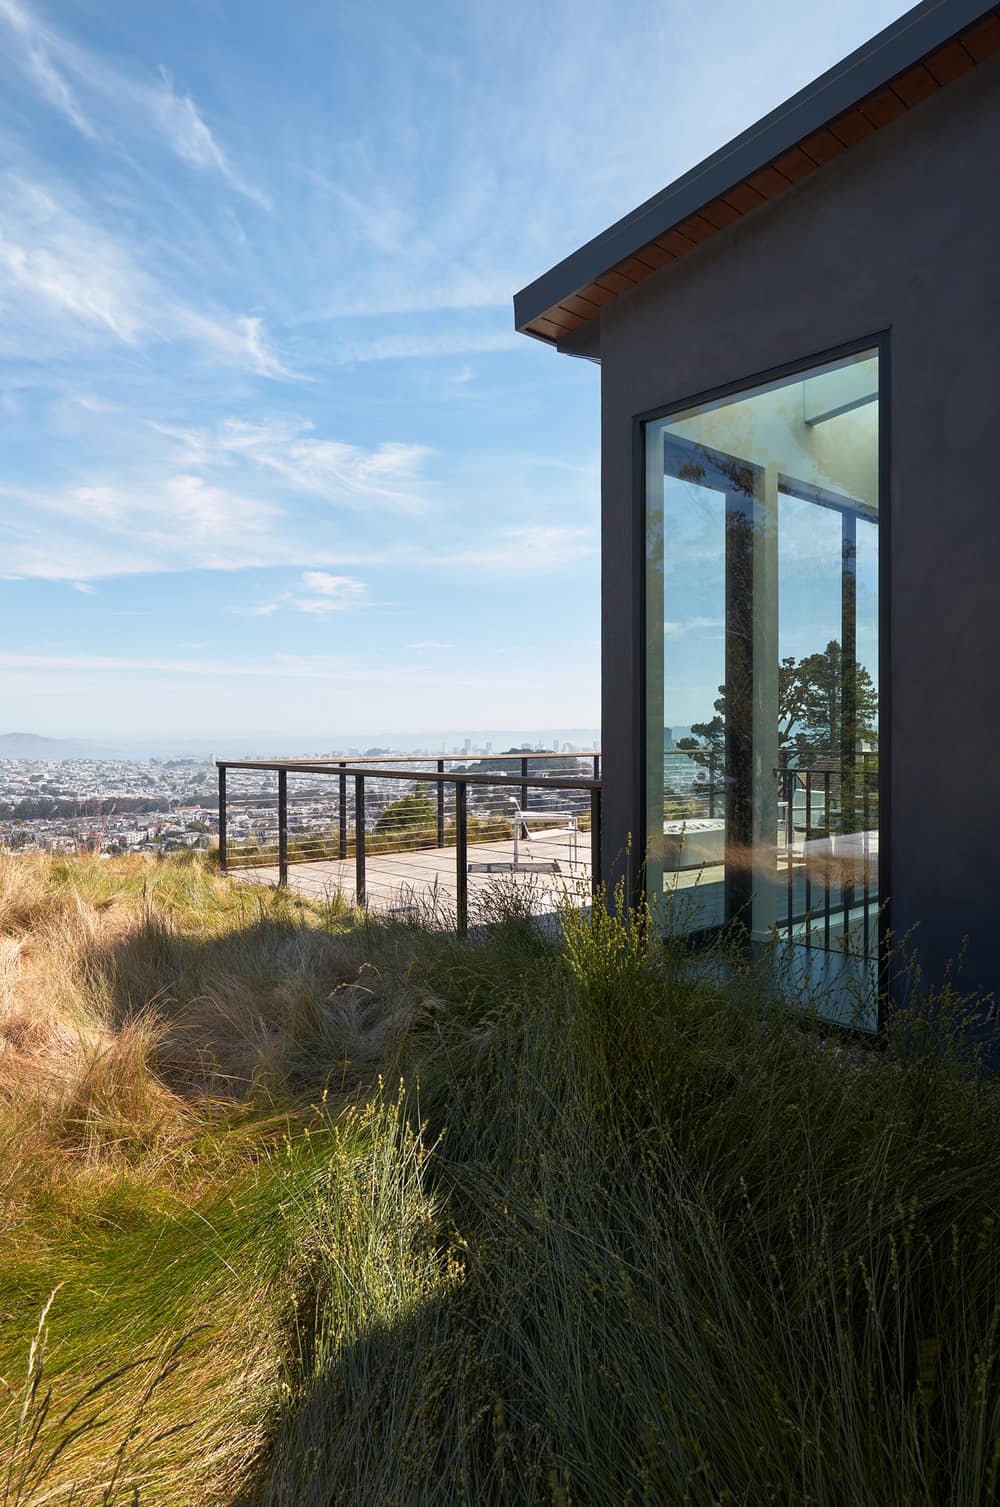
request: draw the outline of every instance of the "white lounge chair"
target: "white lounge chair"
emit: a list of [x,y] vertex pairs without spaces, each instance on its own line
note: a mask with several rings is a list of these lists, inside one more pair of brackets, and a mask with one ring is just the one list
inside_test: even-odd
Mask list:
[[[542,841],[547,845],[550,839],[568,835],[568,863],[574,873],[579,862],[578,849],[579,824],[577,815],[570,811],[554,811],[550,809],[523,810],[515,797],[508,797],[513,810],[514,847],[513,862],[501,861],[473,862],[468,864],[468,873],[515,872],[561,872],[559,858],[539,859],[532,856],[529,862],[523,862],[522,845]],[[533,832],[530,827],[532,822],[544,824],[542,830]]]
[[[522,810],[516,798],[509,797],[514,810],[514,868],[518,867],[520,856],[520,841],[531,842],[543,837],[546,842],[551,838],[565,835],[569,837],[569,863],[574,872],[578,863],[578,816],[571,811],[533,810]],[[544,823],[544,832],[532,833],[529,823],[533,821]],[[557,872],[559,860],[552,860],[553,870]],[[565,824],[552,826],[552,822]]]

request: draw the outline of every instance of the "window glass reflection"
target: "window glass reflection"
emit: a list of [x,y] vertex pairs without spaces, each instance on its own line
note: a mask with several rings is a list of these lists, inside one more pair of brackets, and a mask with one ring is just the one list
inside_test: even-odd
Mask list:
[[660,898],[666,925],[694,932],[735,922],[756,942],[781,936],[788,943],[828,955],[871,959],[876,951],[878,890],[878,358],[870,351],[650,422],[645,432],[647,583],[646,651],[648,888]]

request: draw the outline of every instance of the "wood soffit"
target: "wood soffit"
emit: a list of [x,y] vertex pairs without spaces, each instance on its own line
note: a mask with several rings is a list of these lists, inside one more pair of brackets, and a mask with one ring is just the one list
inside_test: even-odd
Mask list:
[[994,10],[865,97],[849,109],[719,195],[584,286],[567,295],[523,326],[523,331],[554,345],[598,315],[601,307],[669,263],[684,256],[755,209],[785,193],[792,186],[926,100],[1000,50],[1000,10]]

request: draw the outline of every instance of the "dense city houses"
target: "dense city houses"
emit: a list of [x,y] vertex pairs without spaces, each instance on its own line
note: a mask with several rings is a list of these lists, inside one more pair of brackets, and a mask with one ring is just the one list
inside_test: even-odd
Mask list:
[[[162,853],[187,848],[205,850],[215,845],[218,837],[218,784],[215,763],[202,759],[0,758],[0,849],[64,852],[86,849],[111,854],[135,852]],[[230,773],[228,832],[233,845],[273,841],[276,822],[276,776],[268,770]],[[416,761],[436,759],[441,752],[468,757],[470,765],[513,772],[504,766],[503,754],[551,751],[552,745],[522,744],[495,752],[491,743],[478,746],[468,737],[455,746],[439,746],[438,750],[378,747],[346,748],[323,753],[321,757],[340,760],[404,757]],[[300,834],[327,832],[337,817],[337,782],[318,776],[301,775],[293,782],[289,829]],[[374,824],[385,805],[412,790],[412,785],[389,777],[371,783],[365,824]],[[467,766],[450,762],[451,769]]]
[[217,828],[217,797],[214,765],[193,760],[143,761],[84,759],[49,760],[0,759],[0,846],[16,849],[32,847],[50,851],[70,851],[84,846],[115,853],[134,851],[165,851],[182,847],[206,847]]

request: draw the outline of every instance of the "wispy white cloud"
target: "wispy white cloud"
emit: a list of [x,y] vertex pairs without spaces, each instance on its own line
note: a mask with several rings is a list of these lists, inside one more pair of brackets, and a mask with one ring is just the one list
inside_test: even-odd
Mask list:
[[104,484],[77,486],[64,491],[0,491],[0,522],[6,542],[0,576],[86,582],[122,575],[196,569],[230,570],[272,564],[298,564],[310,559],[310,545],[295,528],[285,525],[282,509],[272,502],[216,486],[195,474],[176,474],[134,489]]
[[308,571],[303,574],[302,583],[308,592],[335,605],[341,605],[359,600],[366,594],[367,588],[364,583],[355,578],[318,571]]
[[[334,359],[342,364],[392,360],[410,360],[457,356],[469,353],[492,353],[519,349],[525,339],[512,330],[470,330],[427,331],[340,340],[334,347]],[[473,374],[470,368],[465,368],[470,375],[454,379],[467,382]]]
[[14,0],[0,0],[0,20],[4,20],[12,29],[16,33],[22,37],[30,36],[33,24],[26,10]]
[[367,584],[355,577],[314,570],[303,572],[300,590],[282,592],[278,597],[249,610],[249,615],[270,617],[283,609],[311,615],[321,615],[354,610],[374,604],[369,601]]
[[725,627],[725,620],[720,617],[701,617],[697,616],[686,620],[668,620],[664,622],[664,636],[679,636],[692,632],[708,630],[719,630]]
[[[209,657],[185,658],[149,655],[114,655],[90,653],[25,653],[0,651],[0,670],[50,673],[67,672],[77,673],[96,672],[119,676],[130,673],[189,676],[195,678],[227,679],[328,681],[363,685],[436,685],[448,687],[482,689],[482,679],[466,674],[430,675],[416,666],[345,663],[344,657],[276,654],[265,660],[240,661]],[[490,687],[511,689],[519,685],[531,688],[531,680],[519,677],[507,683],[493,679]]]
[[120,411],[120,405],[105,399],[97,397],[88,393],[78,393],[71,396],[70,401],[77,406],[94,415],[103,415],[115,413]]
[[216,173],[227,181],[231,187],[265,209],[272,208],[268,196],[248,182],[234,167],[228,155],[216,140],[190,96],[176,93],[167,69],[160,68],[159,85],[146,86],[132,82],[132,96],[147,109],[175,154],[184,161],[201,169]]
[[[420,546],[405,541],[378,549],[346,547],[335,551],[327,563],[344,568],[376,568],[408,574],[418,571],[510,576],[552,575],[571,572],[600,553],[596,530],[584,527],[553,525],[524,525],[479,533],[474,542],[451,548],[429,545]],[[427,643],[409,647],[451,647]]]
[[68,82],[58,71],[44,47],[35,42],[29,42],[25,49],[25,63],[28,71],[45,100],[59,112],[83,135],[91,140],[95,140],[98,133],[81,108]]
[[[299,586],[247,611],[262,617],[283,610],[321,615],[350,608],[394,605],[370,597],[364,583],[352,572],[365,567],[410,579],[417,573],[493,576],[551,576],[568,573],[598,553],[596,530],[575,525],[531,524],[475,533],[473,519],[465,525],[465,541],[445,547],[438,527],[423,545],[403,536],[382,545],[352,542],[332,509],[318,523],[315,509],[295,509],[249,486],[223,486],[193,468],[159,474],[155,468],[139,472],[128,486],[97,480],[63,489],[0,487],[0,525],[6,541],[0,577],[87,583],[120,576],[179,571],[296,567],[304,572]],[[358,493],[322,493],[324,499],[357,506]],[[371,487],[361,453],[352,458],[353,470]],[[376,477],[381,475],[378,450],[367,453]]]
[[473,546],[451,551],[444,551],[428,560],[441,565],[465,565],[493,571],[533,573],[567,569],[598,553],[598,543],[593,530],[581,527],[539,524],[501,529],[495,536]]
[[184,429],[158,424],[152,427],[178,443],[181,455],[188,464],[215,466],[242,463],[279,476],[296,490],[322,497],[334,503],[358,507],[374,505],[415,514],[425,511],[431,504],[421,472],[430,450],[422,445],[385,442],[373,448],[315,437],[312,421],[291,418],[256,422],[228,419],[214,429],[195,427]]
[[372,174],[364,194],[356,193],[330,178],[327,174],[307,165],[300,165],[300,169],[311,181],[320,185],[335,201],[341,213],[341,223],[357,238],[383,254],[403,254],[412,243],[415,230],[413,218],[390,192],[373,187],[377,178]]
[[[262,319],[204,311],[171,294],[137,260],[131,248],[91,219],[71,200],[37,182],[11,174],[0,188],[0,304],[8,303],[5,338],[13,343],[20,327],[22,343],[31,349],[37,339],[37,317],[41,313],[53,327],[67,329],[70,335],[110,336],[128,347],[159,341],[192,341],[213,359],[272,379],[293,377],[270,347]],[[26,300],[35,305],[29,315]]]
[[[16,41],[11,54],[46,103],[59,112],[81,134],[93,142],[106,133],[111,138],[118,130],[133,143],[137,126],[144,127],[184,163],[224,179],[231,188],[266,210],[271,208],[269,197],[240,173],[213,134],[192,98],[177,91],[167,70],[161,67],[153,77],[130,73],[109,63],[106,58],[70,39],[21,0],[0,0],[0,22],[5,22]],[[66,76],[71,76],[108,118],[105,132],[98,131]]]
[[273,378],[294,379],[298,375],[285,367],[270,347],[262,321],[259,317],[239,316],[232,320],[209,315],[182,304],[166,311],[165,327],[179,338],[190,338],[225,362],[243,366],[258,375]]
[[[514,284],[510,268],[501,265],[479,272],[458,265],[444,278],[434,266],[432,252],[410,245],[406,260],[401,256],[399,262],[384,260],[378,265],[378,274],[373,267],[351,287],[350,293],[340,293],[318,308],[305,311],[298,317],[299,324],[322,323],[350,317],[378,318],[428,314],[444,311],[508,310]],[[440,244],[447,234],[446,221],[441,227],[436,261],[440,261]]]
[[109,333],[128,345],[136,341],[148,317],[144,310],[154,290],[149,279],[138,269],[129,253],[114,238],[62,203],[38,184],[11,176],[0,191],[0,292],[16,298],[32,297],[46,313]]
[[428,640],[413,642],[404,644],[403,648],[414,651],[441,651],[453,649],[455,647],[452,643]]
[[479,531],[475,541],[452,548],[403,542],[376,550],[347,548],[336,552],[334,562],[341,567],[373,567],[410,573],[414,571],[451,572],[467,576],[472,572],[486,576],[552,575],[571,572],[583,562],[598,557],[599,545],[596,529],[556,525],[525,525],[495,530]]

